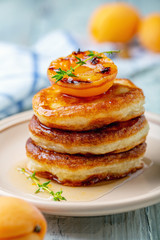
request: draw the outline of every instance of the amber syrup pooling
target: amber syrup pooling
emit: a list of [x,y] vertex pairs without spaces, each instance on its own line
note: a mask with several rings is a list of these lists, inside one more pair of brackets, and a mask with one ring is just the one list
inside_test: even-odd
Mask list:
[[[150,167],[152,163],[150,159],[144,157],[143,161],[144,165],[143,169],[138,170],[136,173],[131,174],[126,177],[116,180],[104,181],[90,186],[80,187],[70,187],[62,185],[59,184],[52,180],[48,187],[51,189],[55,192],[62,190],[63,191],[63,195],[66,199],[66,200],[70,202],[87,201],[92,201],[104,196],[105,195],[110,193],[120,187],[127,182],[130,181],[145,171],[145,167],[146,168]],[[11,169],[10,170],[9,174],[12,184],[15,189],[16,186],[17,191],[18,191],[26,195],[26,194],[39,199],[50,200],[51,200],[50,195],[45,192],[41,192],[37,194],[34,193],[37,189],[35,185],[22,174],[16,169],[26,167],[26,161],[19,163]],[[47,182],[45,178],[40,178],[41,183]]]

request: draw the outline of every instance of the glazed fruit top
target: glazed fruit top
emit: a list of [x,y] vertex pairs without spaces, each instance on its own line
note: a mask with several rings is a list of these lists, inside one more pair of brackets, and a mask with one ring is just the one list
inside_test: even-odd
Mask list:
[[[105,92],[113,85],[113,81],[117,74],[117,67],[112,60],[107,57],[104,53],[100,53],[93,51],[86,51],[82,52],[78,51],[74,52],[66,57],[62,57],[52,61],[48,69],[48,76],[50,81],[54,88],[61,92],[61,93],[71,95],[77,97],[86,97],[95,96],[101,94]],[[111,51],[105,53],[112,53]],[[113,51],[114,53],[118,51]]]

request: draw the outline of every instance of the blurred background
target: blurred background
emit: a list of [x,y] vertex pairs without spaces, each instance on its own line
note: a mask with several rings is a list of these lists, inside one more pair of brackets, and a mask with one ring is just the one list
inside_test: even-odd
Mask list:
[[[121,50],[121,54],[111,56],[118,67],[118,77],[129,78],[136,84],[143,89],[146,96],[146,110],[156,113],[160,113],[160,106],[158,103],[160,100],[160,0],[134,0],[124,1],[124,6],[119,6],[121,1],[93,0],[81,0],[79,1],[67,0],[0,0],[0,94],[0,119],[25,110],[31,109],[31,103],[33,95],[42,88],[49,86],[46,71],[51,61],[57,57],[64,56],[79,48],[86,50],[88,49],[102,51],[117,49]],[[111,3],[115,3],[113,8]]]
[[[27,46],[34,44],[38,40],[48,33],[55,30],[60,29],[69,31],[72,34],[82,35],[84,37],[89,37],[88,26],[89,20],[94,10],[102,4],[109,2],[121,2],[119,1],[95,0],[82,0],[78,1],[70,0],[0,0],[0,40],[10,42]],[[129,0],[123,2],[128,2],[137,8],[142,16],[144,16],[150,13],[160,11],[160,0]]]

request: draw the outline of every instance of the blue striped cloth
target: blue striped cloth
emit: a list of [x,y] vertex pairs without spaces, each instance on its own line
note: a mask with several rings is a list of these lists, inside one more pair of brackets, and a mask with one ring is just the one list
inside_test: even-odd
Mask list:
[[50,34],[41,40],[34,46],[30,49],[23,47],[13,45],[4,43],[0,43],[0,103],[0,119],[19,112],[32,108],[32,99],[33,95],[41,89],[46,87],[50,85],[46,75],[47,68],[52,60],[59,57],[67,55],[78,48],[77,44],[70,34],[66,32],[57,31]]
[[[33,95],[41,89],[50,85],[46,75],[47,68],[52,60],[62,56],[68,55],[79,47],[83,50],[90,49],[101,51],[113,49],[115,46],[106,44],[98,45],[89,41],[88,42],[80,41],[79,39],[75,40],[69,33],[60,31],[51,33],[42,39],[35,45],[31,49],[19,46],[4,43],[0,43],[0,119],[8,116],[31,108]],[[151,54],[137,47],[133,47],[131,50],[132,58],[126,59],[115,58],[114,60],[117,65],[119,70],[118,77],[130,78],[136,84],[143,89],[146,96],[146,110],[153,112],[160,113],[160,54]]]

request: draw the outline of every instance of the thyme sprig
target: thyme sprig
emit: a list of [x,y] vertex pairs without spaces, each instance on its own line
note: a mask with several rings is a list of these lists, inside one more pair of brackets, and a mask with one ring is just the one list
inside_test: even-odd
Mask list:
[[56,71],[56,74],[51,78],[55,78],[56,79],[55,83],[56,83],[64,78],[64,76],[74,77],[78,77],[74,74],[75,69],[76,69],[81,66],[87,64],[85,63],[89,60],[93,60],[91,59],[96,58],[100,59],[103,57],[98,54],[100,54],[105,53],[109,55],[113,54],[114,53],[118,53],[121,51],[117,50],[114,50],[110,51],[106,51],[96,54],[92,51],[89,51],[88,58],[84,60],[81,60],[79,57],[75,56],[75,57],[78,61],[76,63],[77,65],[73,68],[74,67],[70,67],[70,69],[66,71],[65,71],[60,68]]
[[20,171],[23,175],[24,173],[27,178],[28,179],[32,180],[32,182],[36,185],[38,189],[35,192],[36,195],[37,193],[46,191],[51,195],[53,200],[56,201],[66,200],[65,197],[62,196],[63,191],[59,191],[55,193],[50,189],[48,185],[49,185],[51,181],[49,181],[42,183],[40,182],[39,178],[36,177],[36,172],[32,173],[31,173],[27,170],[24,168],[19,168],[16,170]]

